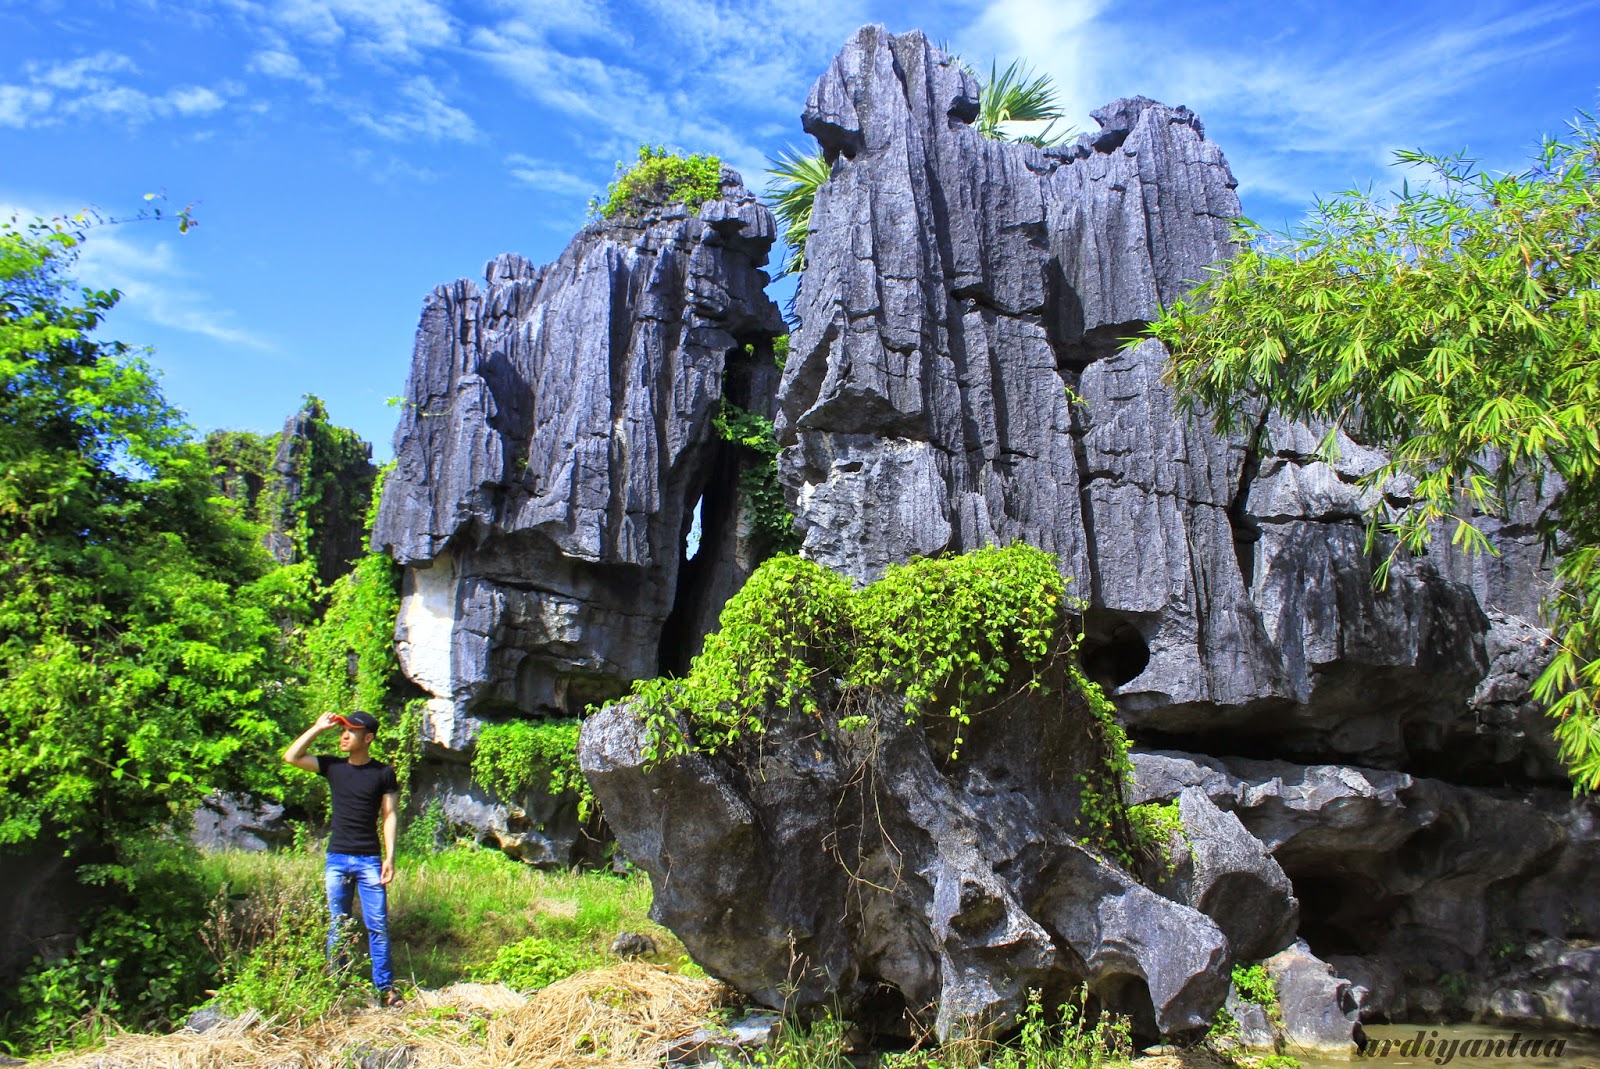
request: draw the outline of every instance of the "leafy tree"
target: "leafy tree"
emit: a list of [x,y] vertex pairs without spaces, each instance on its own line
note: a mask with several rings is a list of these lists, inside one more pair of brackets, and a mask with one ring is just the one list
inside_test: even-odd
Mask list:
[[1173,352],[1170,376],[1190,408],[1207,408],[1224,431],[1256,419],[1263,405],[1288,417],[1327,423],[1324,452],[1331,451],[1337,430],[1390,449],[1393,459],[1366,480],[1385,489],[1369,517],[1368,546],[1388,549],[1376,576],[1382,582],[1398,552],[1421,553],[1440,528],[1469,551],[1489,548],[1473,517],[1503,512],[1516,479],[1546,469],[1566,483],[1547,534],[1559,550],[1558,588],[1546,604],[1558,652],[1534,688],[1556,719],[1555,732],[1576,784],[1600,789],[1600,449],[1600,124],[1585,115],[1566,140],[1546,140],[1529,170],[1490,176],[1468,159],[1404,151],[1398,160],[1425,168],[1429,182],[1386,200],[1354,190],[1321,202],[1302,226],[1276,238],[1246,220],[1238,229],[1239,253],[1150,327]]
[[273,794],[276,764],[268,758],[285,740],[280,723],[292,704],[279,620],[295,612],[298,586],[267,557],[255,529],[213,496],[210,465],[176,410],[165,402],[150,366],[124,344],[94,340],[92,334],[119,297],[115,290],[72,293],[66,276],[80,236],[51,227],[0,226],[0,600],[0,847],[48,836],[64,842],[117,841],[126,833],[164,823],[212,786],[252,786]]
[[[1020,61],[1013,61],[1003,72],[992,61],[989,81],[981,86],[979,113],[975,126],[984,137],[996,140],[1012,140],[1045,147],[1063,140],[1070,132],[1053,133],[1055,122],[1064,116],[1055,83],[1049,74],[1038,74]],[[789,251],[782,266],[782,274],[799,273],[805,266],[804,249],[817,192],[831,175],[831,164],[820,149],[808,153],[792,146],[781,150],[777,159],[769,159],[769,181],[766,191],[767,201],[783,229],[783,239]],[[1049,122],[1044,130],[1025,135],[1007,124]]]

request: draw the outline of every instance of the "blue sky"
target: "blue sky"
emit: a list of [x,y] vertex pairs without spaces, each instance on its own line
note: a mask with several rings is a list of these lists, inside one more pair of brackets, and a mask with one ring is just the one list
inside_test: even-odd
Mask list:
[[107,333],[152,348],[168,394],[198,428],[276,429],[308,391],[324,398],[335,421],[356,428],[386,458],[396,415],[384,400],[403,391],[421,298],[437,283],[480,275],[484,261],[504,250],[550,261],[582,223],[589,203],[642,141],[719,154],[758,187],[765,159],[787,144],[808,145],[797,120],[809,85],[857,25],[882,21],[895,31],[921,28],[985,71],[990,57],[1026,59],[1057,78],[1072,123],[1091,128],[1090,108],[1135,93],[1194,108],[1232,162],[1247,214],[1276,226],[1298,217],[1317,195],[1359,184],[1398,185],[1393,149],[1468,150],[1494,169],[1518,169],[1534,144],[1600,99],[1600,3],[1389,2],[1155,3],[1142,0],[1004,0],[894,5],[872,2],[485,0],[185,0],[0,0],[0,206],[46,216],[93,206],[112,214],[136,213],[146,192],[166,190],[169,210],[194,201],[201,225],[189,235],[149,223],[97,229],[84,249],[82,281],[125,291]]

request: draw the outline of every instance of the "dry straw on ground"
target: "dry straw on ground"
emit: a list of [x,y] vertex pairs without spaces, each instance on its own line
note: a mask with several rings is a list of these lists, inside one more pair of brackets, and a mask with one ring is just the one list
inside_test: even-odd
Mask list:
[[299,1029],[278,1028],[249,1014],[202,1034],[182,1032],[171,1035],[121,1034],[110,1039],[102,1048],[41,1062],[52,1069],[336,1069],[365,1064],[375,1069],[405,1066],[409,1069],[631,1069],[657,1065],[663,1045],[699,1028],[726,998],[727,990],[715,981],[682,976],[647,963],[625,963],[572,976],[524,998],[501,986],[459,984],[438,992],[422,992],[407,1011],[364,1010]]

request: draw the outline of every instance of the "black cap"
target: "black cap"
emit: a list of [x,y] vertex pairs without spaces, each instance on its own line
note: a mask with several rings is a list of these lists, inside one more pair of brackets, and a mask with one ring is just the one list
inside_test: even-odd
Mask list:
[[335,720],[349,727],[360,729],[373,734],[377,732],[379,724],[376,718],[370,714],[362,711],[355,711],[346,715],[336,715]]

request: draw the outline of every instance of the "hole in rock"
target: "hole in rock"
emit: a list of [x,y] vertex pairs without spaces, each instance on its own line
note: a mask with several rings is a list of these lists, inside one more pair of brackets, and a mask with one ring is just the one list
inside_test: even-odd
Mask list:
[[[1142,978],[1131,975],[1115,975],[1102,978],[1093,990],[1102,1010],[1127,1018],[1130,1023],[1135,1050],[1160,1041],[1160,1031],[1157,1025],[1153,1003],[1147,984]],[[1097,1021],[1099,1016],[1092,1004],[1086,1008],[1085,1020]]]
[[1149,648],[1140,630],[1130,618],[1117,612],[1101,609],[1090,609],[1084,617],[1084,637],[1080,650],[1080,661],[1090,679],[1098,683],[1108,694],[1141,674],[1150,661]]
[[685,535],[681,549],[682,558],[685,562],[693,560],[699,552],[702,539],[702,509],[704,502],[703,496],[693,505],[691,522]]
[[1294,892],[1300,903],[1299,933],[1315,954],[1325,960],[1331,955],[1367,955],[1381,950],[1391,935],[1391,920],[1398,903],[1374,881],[1349,872],[1291,872],[1290,877]]

